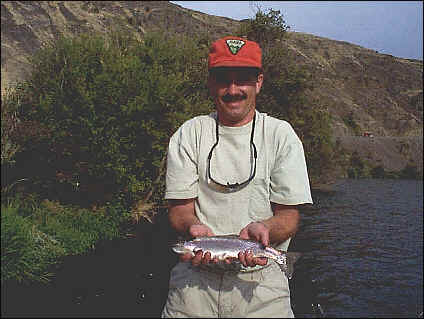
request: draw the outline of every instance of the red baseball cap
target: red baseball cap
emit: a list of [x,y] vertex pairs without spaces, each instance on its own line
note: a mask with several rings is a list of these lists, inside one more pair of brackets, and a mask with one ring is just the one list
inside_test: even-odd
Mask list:
[[261,49],[257,43],[253,41],[250,41],[244,38],[231,36],[227,36],[216,41],[211,45],[209,53],[208,64],[208,69],[219,67],[249,67],[262,68],[262,53]]

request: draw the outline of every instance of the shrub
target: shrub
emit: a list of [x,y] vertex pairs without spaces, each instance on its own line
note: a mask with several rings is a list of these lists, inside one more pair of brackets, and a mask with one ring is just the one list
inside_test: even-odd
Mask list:
[[33,60],[33,73],[25,87],[20,108],[20,116],[25,123],[36,121],[47,133],[36,138],[25,135],[20,137],[26,150],[19,154],[22,170],[27,164],[26,158],[37,159],[37,171],[26,171],[46,197],[62,199],[56,191],[63,188],[62,195],[67,192],[77,201],[91,203],[98,201],[103,203],[119,197],[131,202],[144,198],[151,188],[159,173],[161,162],[166,155],[168,138],[184,120],[210,109],[211,104],[197,89],[201,81],[193,82],[206,54],[197,48],[196,40],[180,37],[166,38],[161,34],[149,34],[141,42],[125,33],[112,33],[109,39],[98,35],[85,35],[73,39],[63,38],[40,52]]

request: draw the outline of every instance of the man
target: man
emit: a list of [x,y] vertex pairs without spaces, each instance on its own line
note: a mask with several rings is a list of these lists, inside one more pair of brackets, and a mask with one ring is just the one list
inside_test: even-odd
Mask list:
[[[171,225],[179,234],[191,237],[237,234],[244,239],[253,239],[286,251],[292,235],[296,232],[299,220],[297,205],[312,202],[302,143],[288,123],[256,111],[256,96],[260,92],[264,77],[262,70],[262,54],[258,43],[237,37],[225,37],[213,43],[210,49],[208,63],[209,74],[208,87],[216,105],[216,112],[194,118],[184,123],[170,139],[168,154],[165,197],[169,203],[169,218]],[[239,253],[239,263],[219,263],[211,258],[210,253],[200,251],[193,256],[185,254],[171,272],[168,298],[161,317],[293,317],[290,301],[288,281],[277,264],[264,258],[253,258],[250,252]]]

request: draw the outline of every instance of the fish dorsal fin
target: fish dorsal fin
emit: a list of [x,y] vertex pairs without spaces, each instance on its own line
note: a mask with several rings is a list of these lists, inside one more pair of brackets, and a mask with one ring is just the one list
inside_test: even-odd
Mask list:
[[199,241],[205,239],[213,239],[211,238],[220,239],[235,239],[239,238],[239,236],[235,234],[228,234],[226,235],[217,235],[209,237],[207,236],[201,237],[197,237],[192,240],[195,241]]

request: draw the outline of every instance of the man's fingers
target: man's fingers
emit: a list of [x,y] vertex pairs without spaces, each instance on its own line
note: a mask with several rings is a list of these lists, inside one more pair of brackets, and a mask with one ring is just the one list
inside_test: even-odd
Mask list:
[[249,237],[248,233],[247,228],[244,228],[240,233],[239,235],[241,239],[249,239]]
[[264,232],[260,234],[260,236],[259,241],[263,243],[265,246],[269,246],[269,232]]
[[256,265],[260,265],[263,266],[267,264],[268,258],[264,257],[255,257],[254,259],[253,257],[253,261]]
[[210,228],[207,226],[203,224],[193,224],[195,225],[191,225],[189,229],[189,234],[194,237],[212,236],[214,235]]
[[[191,261],[193,266],[198,266],[201,264],[217,263],[219,261],[217,257],[212,258],[210,252],[202,253],[204,252],[200,250],[195,253],[194,257],[191,253],[187,253],[180,256],[180,260],[184,262]],[[267,258],[263,257],[253,257],[252,252],[248,251],[244,252],[239,252],[238,257],[239,261],[246,267],[253,267],[256,265],[262,265],[262,266],[267,264]],[[232,263],[234,258],[226,258],[224,262],[228,264]]]
[[210,262],[211,258],[211,254],[210,252],[206,252],[204,255],[203,259],[201,261],[202,264],[208,264]]
[[247,251],[245,252],[240,252],[238,255],[240,262],[246,267],[253,267],[257,265],[259,265],[263,266],[267,264],[268,260],[268,258],[264,257],[253,257],[253,255],[251,252]]
[[248,251],[243,252],[239,253],[239,258],[242,264],[246,267],[252,267],[256,265],[254,261],[254,258],[252,252]]
[[238,255],[240,261],[246,268],[248,265],[246,259],[246,253],[244,252],[240,252]]
[[200,250],[196,252],[194,257],[193,258],[191,262],[193,266],[197,266],[200,265],[200,264],[202,260],[203,252]]
[[248,251],[245,256],[246,264],[251,267],[252,267],[256,265],[253,259],[254,259],[252,252]]

